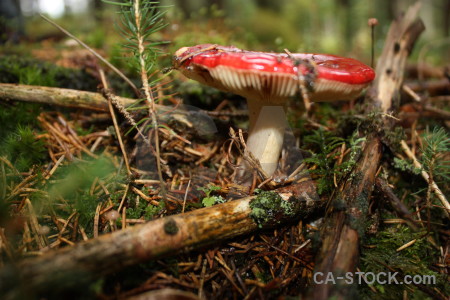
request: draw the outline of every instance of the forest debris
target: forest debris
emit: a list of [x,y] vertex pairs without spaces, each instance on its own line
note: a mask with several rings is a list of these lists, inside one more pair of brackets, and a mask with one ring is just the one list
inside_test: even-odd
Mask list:
[[35,239],[38,245],[39,249],[43,249],[44,248],[48,245],[48,241],[45,235],[41,232],[39,223],[33,206],[30,200],[27,198],[25,202],[27,206],[29,214],[29,221],[31,228],[32,231],[35,236]]
[[431,96],[444,95],[448,94],[450,91],[450,80],[446,78],[442,79],[429,80],[424,82],[408,82],[407,84],[410,89],[417,93],[422,92],[422,93],[426,93]]
[[405,92],[412,97],[415,101],[420,102],[421,100],[420,96],[415,92],[407,85],[404,84],[402,87],[403,91]]
[[[258,229],[258,225],[250,216],[251,212],[250,203],[256,197],[247,197],[242,199],[232,201],[222,204],[185,213],[157,219],[142,225],[138,225],[98,237],[89,241],[48,253],[36,258],[22,261],[15,265],[7,266],[0,271],[0,292],[4,295],[14,295],[21,289],[31,289],[35,292],[42,293],[55,286],[64,289],[96,278],[100,275],[111,273],[133,264],[175,254],[181,251],[189,251],[213,243],[217,243],[233,237],[253,232]],[[283,198],[288,198],[294,210],[295,214],[288,214],[278,213],[275,219],[265,223],[263,227],[271,227],[277,224],[308,217],[323,209],[324,203],[318,199],[313,181],[299,183],[287,189],[281,188],[276,192],[283,194]],[[312,201],[307,199],[316,199]]]
[[[380,159],[382,147],[379,133],[373,131],[367,136],[362,155],[351,176],[340,185],[339,190],[331,201],[321,230],[322,242],[322,247],[317,256],[315,272],[326,274],[334,273],[335,277],[344,272],[354,272],[359,258],[359,243],[363,234],[369,199],[373,189]],[[385,130],[393,125],[393,120],[385,117],[391,109],[396,107],[392,100],[401,88],[406,60],[412,50],[414,44],[418,37],[424,29],[423,23],[418,17],[420,6],[420,1],[409,8],[405,14],[393,22],[388,33],[382,55],[378,60],[376,71],[377,76],[365,99],[369,104],[367,113],[372,113],[380,110],[383,115]],[[332,297],[338,299],[344,299],[349,296],[352,285],[315,284],[307,295],[307,299],[328,299]],[[337,209],[343,205],[347,207],[344,209]]]
[[406,243],[397,249],[395,250],[398,252],[399,252],[409,247],[414,244],[417,240],[418,239],[414,239]]
[[441,78],[445,77],[446,67],[438,67],[422,62],[418,64],[414,64],[408,63],[406,66],[406,72],[408,73],[409,77],[414,77],[416,78],[421,77],[422,79],[437,78]]
[[432,190],[441,202],[444,207],[443,207],[446,214],[449,219],[450,215],[450,205],[448,201],[445,196],[437,185],[432,179],[431,181],[429,174],[425,171],[423,170],[422,166],[404,140],[402,140],[401,143],[402,148],[408,157],[413,160],[413,163],[415,167],[421,170],[421,174],[424,179],[430,185]]
[[417,230],[418,226],[415,224],[415,220],[412,218],[412,214],[404,204],[398,198],[391,189],[386,181],[380,178],[376,178],[376,187],[383,195],[389,202],[398,215],[403,218],[402,221],[407,223],[412,229]]

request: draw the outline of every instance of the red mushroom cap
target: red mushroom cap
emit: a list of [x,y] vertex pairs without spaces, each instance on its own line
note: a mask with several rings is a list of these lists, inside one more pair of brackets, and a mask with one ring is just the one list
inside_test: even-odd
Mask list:
[[[232,92],[246,97],[255,98],[255,92],[258,98],[271,102],[279,103],[285,101],[284,98],[295,95],[299,88],[298,75],[299,71],[305,76],[314,71],[316,79],[312,81],[313,89],[309,96],[312,101],[342,100],[356,98],[361,92],[374,78],[376,73],[369,67],[355,59],[321,54],[292,54],[292,58],[287,54],[266,53],[241,50],[235,47],[227,47],[209,44],[196,45],[198,46],[180,48],[175,55],[175,65],[188,77],[219,89]],[[310,67],[304,63],[297,63],[296,60],[306,60],[314,67]]]

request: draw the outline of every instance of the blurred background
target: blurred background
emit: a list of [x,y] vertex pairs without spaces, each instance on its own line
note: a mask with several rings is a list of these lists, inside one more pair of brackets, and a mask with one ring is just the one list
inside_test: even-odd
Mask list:
[[[379,54],[391,20],[416,1],[408,0],[385,0],[369,1],[347,0],[323,0],[319,1],[301,0],[245,0],[162,0],[161,4],[168,7],[168,27],[163,38],[171,41],[169,48],[170,52],[179,47],[203,43],[229,44],[254,50],[281,51],[287,47],[291,52],[319,52],[355,56],[367,61],[370,54],[371,34],[367,22],[369,18],[378,18],[379,24],[375,30],[375,47]],[[52,36],[56,38],[60,33],[38,16],[38,13],[46,14],[80,38],[95,47],[106,49],[111,49],[120,37],[115,27],[110,25],[116,22],[115,7],[98,0],[0,0],[2,32],[1,42],[11,42],[16,43],[20,40],[39,41]],[[430,58],[439,62],[448,58],[448,41],[450,26],[450,0],[427,0],[422,3],[421,15],[428,29],[419,42],[424,45],[432,42],[437,54]]]

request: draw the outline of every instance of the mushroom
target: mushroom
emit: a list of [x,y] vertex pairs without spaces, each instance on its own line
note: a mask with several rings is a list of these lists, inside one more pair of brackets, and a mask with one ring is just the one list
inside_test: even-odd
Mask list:
[[247,142],[247,148],[259,162],[266,175],[271,176],[277,167],[287,123],[285,115],[285,105],[288,99],[300,91],[301,84],[307,88],[309,100],[314,101],[324,101],[349,100],[358,97],[364,89],[376,77],[373,69],[354,59],[322,54],[283,54],[247,51],[231,46],[223,46],[208,44],[204,44],[191,47],[184,47],[175,52],[174,67],[179,70],[187,77],[220,90],[234,93],[246,98],[249,112],[249,134]]

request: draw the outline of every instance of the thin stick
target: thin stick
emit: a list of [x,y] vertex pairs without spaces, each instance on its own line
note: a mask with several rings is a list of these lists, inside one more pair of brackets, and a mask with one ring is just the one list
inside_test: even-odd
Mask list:
[[378,20],[375,18],[371,18],[368,20],[368,24],[371,28],[371,67],[374,68],[375,47],[374,45],[375,43],[375,26],[379,25],[378,24]]
[[104,63],[115,72],[130,85],[138,96],[140,95],[139,89],[135,86],[131,80],[126,77],[122,72],[110,63],[93,49],[79,39],[56,23],[46,17],[42,14],[40,14],[41,17],[48,22],[54,26],[73,39],[90,52],[96,57]]
[[[127,173],[129,176],[132,174],[128,159],[127,153],[125,147],[123,143],[119,126],[115,115],[113,106],[112,102],[110,98],[108,98],[108,104],[110,112],[113,122],[117,137],[123,156],[123,157],[127,171]],[[102,82],[103,85],[106,90],[108,89],[108,84],[106,80],[105,75],[102,69],[99,69],[100,74]]]
[[0,160],[0,173],[2,181],[2,188],[0,188],[0,193],[1,199],[5,199],[6,197],[6,190],[7,186],[6,182],[6,173],[5,166],[4,162]]
[[160,181],[161,193],[164,202],[165,201],[167,192],[165,184],[162,173],[161,165],[160,150],[159,141],[158,122],[156,114],[155,100],[151,92],[151,89],[148,83],[149,80],[147,70],[148,69],[144,58],[145,53],[144,35],[141,33],[145,30],[141,27],[140,0],[135,0],[134,5],[135,20],[136,30],[136,36],[138,44],[139,58],[141,69],[141,78],[146,99],[149,104],[149,112],[152,119],[152,127],[155,132],[154,136],[156,160],[157,166],[158,176]]
[[189,179],[188,183],[184,197],[182,209],[182,213],[184,213],[185,209],[186,202],[190,187],[191,181],[191,179]]
[[98,237],[99,229],[100,213],[101,205],[103,204],[99,203],[96,208],[96,209],[94,217],[94,223],[93,234],[94,238],[96,238]]
[[421,169],[421,174],[423,178],[427,181],[432,190],[444,206],[447,217],[450,217],[449,215],[450,209],[450,205],[446,198],[440,189],[437,185],[430,177],[428,173],[424,171],[423,170],[422,166],[404,140],[402,140],[401,143],[402,148],[407,156],[414,161],[413,162],[413,163],[415,167]]
[[118,212],[120,212],[123,206],[127,195],[130,187],[130,186],[129,182],[126,186],[125,190],[120,203],[118,208]]
[[204,259],[201,273],[201,278],[199,286],[198,295],[198,296],[200,299],[204,299],[203,291],[204,279],[205,281],[206,267],[207,261],[208,260]]

